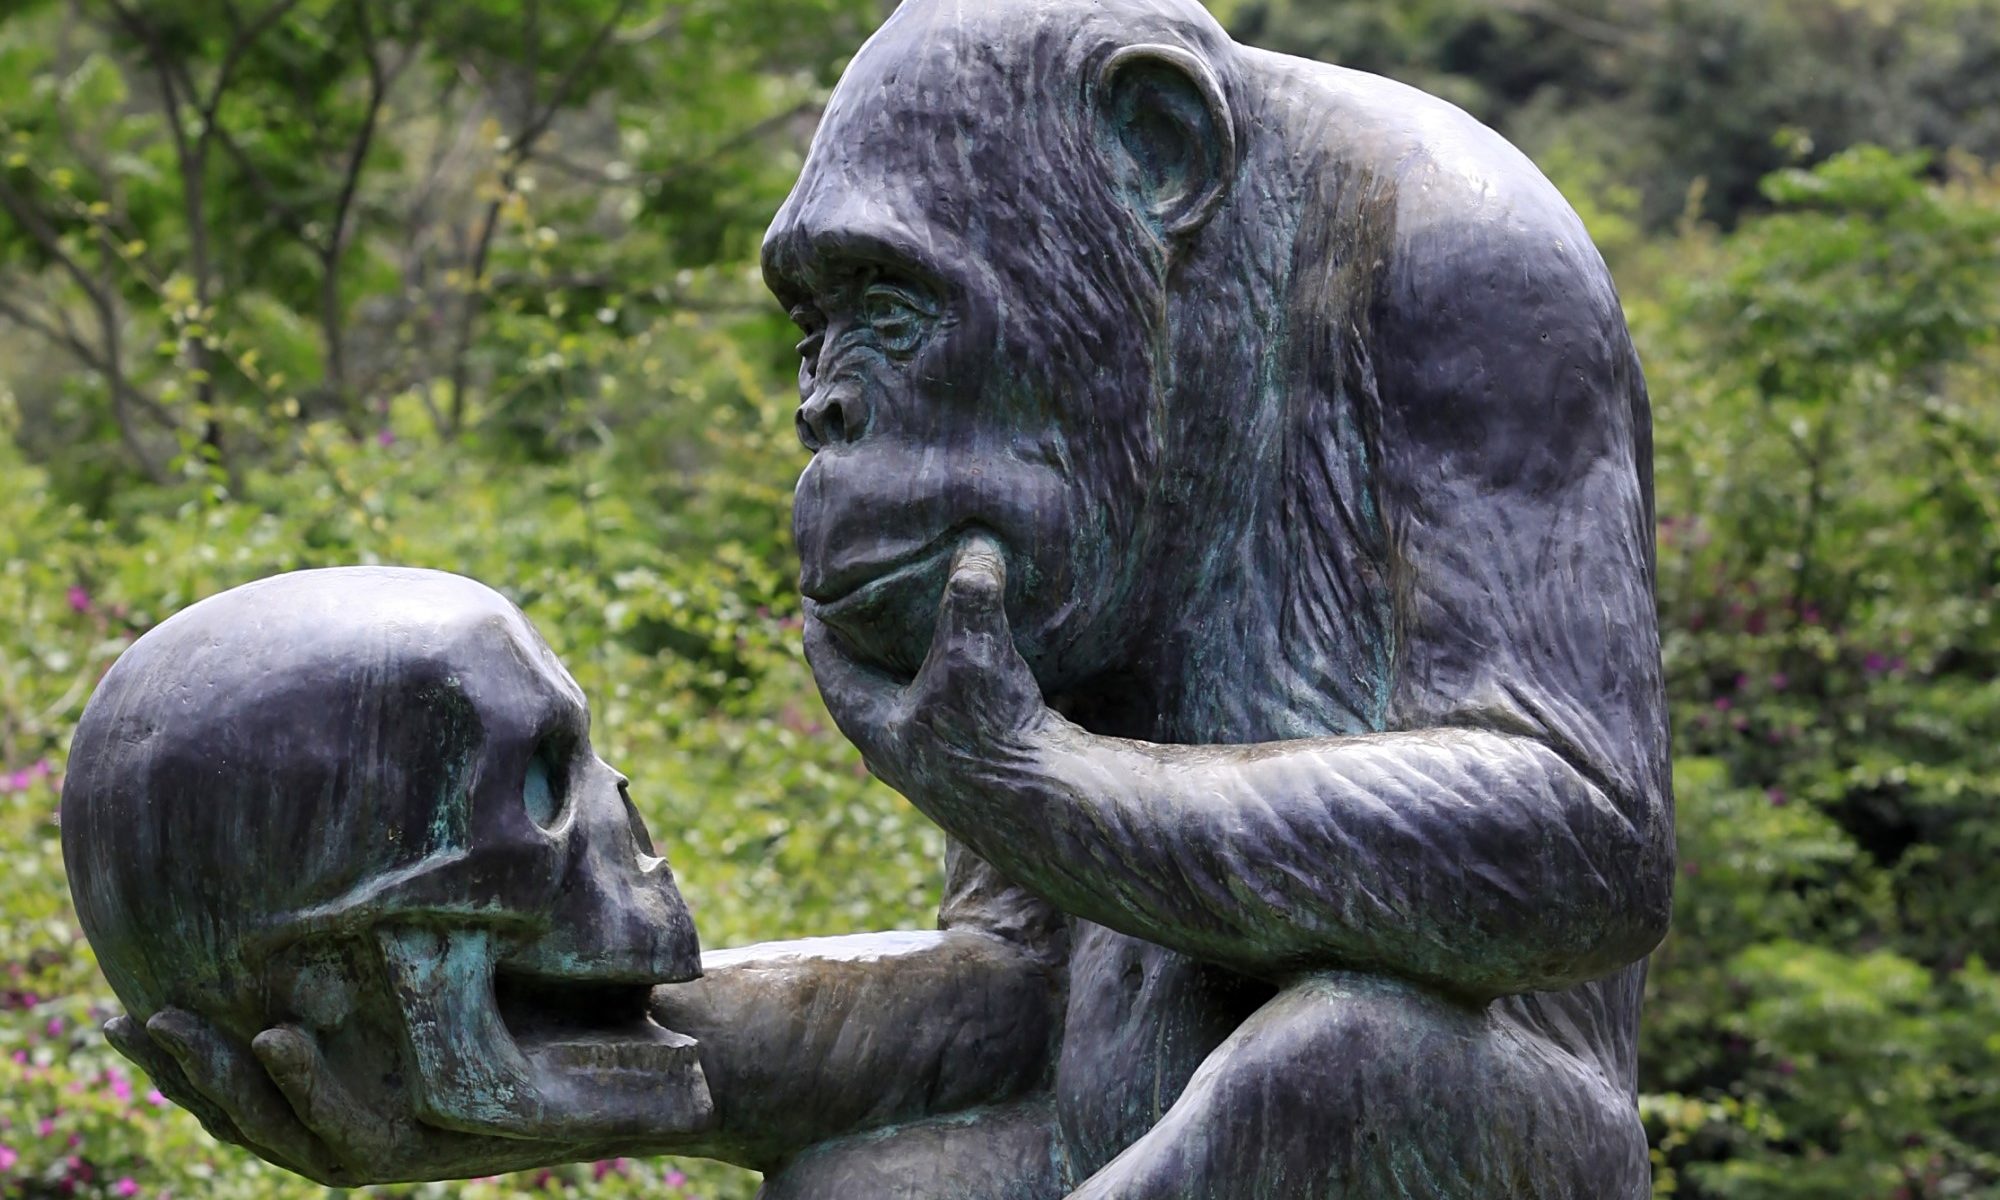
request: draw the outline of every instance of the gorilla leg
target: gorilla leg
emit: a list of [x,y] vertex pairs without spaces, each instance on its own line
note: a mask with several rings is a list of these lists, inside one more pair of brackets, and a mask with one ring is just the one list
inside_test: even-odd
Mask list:
[[1058,1200],[1062,1194],[1052,1107],[1046,1099],[931,1119],[823,1143],[768,1175],[758,1200]]
[[1629,1097],[1589,1066],[1490,1013],[1463,1008],[1396,982],[1341,973],[1294,984],[1265,1005],[1203,1063],[1180,1098],[1152,1130],[1072,1194],[1068,1200],[1521,1200],[1644,1200],[1650,1186],[1646,1143]]

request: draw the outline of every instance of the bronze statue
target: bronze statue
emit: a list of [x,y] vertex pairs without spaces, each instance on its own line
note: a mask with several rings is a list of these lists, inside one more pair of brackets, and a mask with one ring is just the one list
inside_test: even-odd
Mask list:
[[[504,652],[532,665],[502,703],[425,653],[391,654],[358,675],[338,641],[376,645],[400,586],[378,573],[286,577],[304,606],[369,595],[308,665],[290,639],[249,635],[229,662],[150,635],[106,682],[80,729],[63,824],[81,912],[131,1016],[111,1036],[217,1132],[325,1181],[429,1178],[614,1152],[706,1154],[762,1169],[773,1200],[1422,1197],[1640,1200],[1650,1190],[1633,1057],[1645,957],[1665,932],[1674,870],[1668,747],[1653,596],[1650,421],[1642,376],[1607,272],[1572,210],[1519,152],[1449,104],[1384,79],[1235,46],[1193,0],[907,0],[850,66],[764,250],[767,280],[803,330],[799,434],[811,452],[795,508],[809,657],[828,707],[872,768],[953,838],[940,930],[711,951],[688,981],[678,903],[637,835],[591,834],[582,861],[618,863],[613,946],[584,947],[564,889],[423,892],[416,833],[519,792],[525,812],[610,814],[605,772],[572,731],[551,751],[514,701],[565,692],[533,636],[466,580],[408,585],[471,662]],[[323,672],[350,706],[327,732],[215,759],[213,729],[150,754],[269,791],[344,824],[299,880],[238,875],[270,867],[217,844],[197,885],[129,828],[168,821],[131,765],[157,710],[282,672]],[[276,889],[327,876],[371,895],[363,926],[291,924],[239,964],[268,981],[252,1006],[187,989],[93,889],[200,926],[208,902],[292,915]],[[270,602],[248,589],[214,601],[241,632]],[[275,826],[235,844],[280,857],[290,833]],[[642,1112],[633,1078],[659,1079],[665,1100]],[[301,687],[256,725],[303,715]],[[649,1020],[636,1019],[628,988],[650,984]],[[291,982],[317,970],[341,1004]]]

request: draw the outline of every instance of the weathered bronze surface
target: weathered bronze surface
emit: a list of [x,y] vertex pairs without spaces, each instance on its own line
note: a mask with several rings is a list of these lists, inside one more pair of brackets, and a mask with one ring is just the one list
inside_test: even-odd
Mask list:
[[1235,46],[1193,0],[908,0],[852,63],[765,247],[767,280],[804,330],[799,435],[813,454],[796,496],[809,655],[827,705],[873,769],[953,838],[940,930],[711,951],[694,981],[686,913],[581,733],[582,699],[519,616],[474,583],[426,573],[326,572],[283,577],[201,604],[142,640],[107,680],[80,729],[63,818],[80,912],[131,1015],[108,1032],[215,1131],[322,1180],[434,1178],[611,1152],[713,1155],[767,1171],[766,1196],[820,1200],[1401,1197],[1638,1200],[1649,1192],[1633,1060],[1644,959],[1665,931],[1674,869],[1667,740],[1654,609],[1649,415],[1641,373],[1607,272],[1570,207],[1515,149],[1450,105],[1384,79]]

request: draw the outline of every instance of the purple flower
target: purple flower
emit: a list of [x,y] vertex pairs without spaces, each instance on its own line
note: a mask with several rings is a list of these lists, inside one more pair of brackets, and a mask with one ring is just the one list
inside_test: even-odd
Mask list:
[[1870,652],[1864,659],[1863,665],[1864,671],[1870,674],[1879,674],[1888,669],[1887,659],[1878,652]]
[[76,613],[81,614],[89,612],[92,607],[92,597],[88,590],[80,585],[73,585],[67,591],[66,597],[69,607]]
[[396,436],[392,430],[384,428],[377,434],[376,441],[379,446],[385,448],[393,446],[396,440]]
[[1787,676],[1784,672],[1774,673],[1770,680],[1770,685],[1773,690],[1778,691],[1784,691],[1788,686],[1789,681]]

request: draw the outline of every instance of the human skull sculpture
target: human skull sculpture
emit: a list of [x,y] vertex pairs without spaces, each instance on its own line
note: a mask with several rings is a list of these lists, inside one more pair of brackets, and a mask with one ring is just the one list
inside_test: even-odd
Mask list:
[[310,1030],[334,1062],[365,1065],[352,1085],[441,1129],[579,1144],[704,1127],[713,1111],[693,1039],[663,1029],[647,1017],[650,988],[701,974],[693,920],[626,794],[626,781],[592,752],[584,695],[519,610],[482,584],[441,572],[354,567],[280,575],[201,601],[142,637],[106,674],[77,728],[62,805],[64,853],[80,920],[116,993],[139,1022],[168,1006],[193,1013],[244,1043],[277,1024]]

